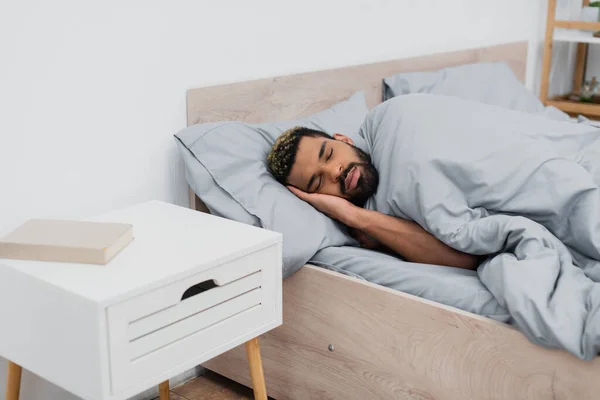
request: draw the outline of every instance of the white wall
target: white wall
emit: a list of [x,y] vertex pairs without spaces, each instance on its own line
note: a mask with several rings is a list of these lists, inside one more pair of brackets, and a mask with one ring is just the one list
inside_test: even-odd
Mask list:
[[[273,0],[151,1],[4,1],[0,15],[0,236],[30,217],[80,217],[152,198],[187,205],[187,192],[182,167],[171,135],[185,126],[185,92],[187,88],[433,53],[530,39],[537,26],[538,1],[508,0],[314,0],[292,1]],[[34,377],[25,375],[26,399],[73,399],[65,393]]]

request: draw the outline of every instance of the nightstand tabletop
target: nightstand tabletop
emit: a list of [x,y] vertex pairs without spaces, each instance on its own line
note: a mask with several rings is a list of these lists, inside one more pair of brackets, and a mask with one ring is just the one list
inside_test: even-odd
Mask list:
[[278,233],[206,214],[160,201],[150,201],[91,218],[85,220],[129,223],[133,225],[133,241],[127,246],[107,265],[99,265],[0,259],[0,273],[4,268],[6,273],[21,273],[29,275],[63,290],[104,306],[110,305],[154,288],[251,253],[282,241],[282,236]]

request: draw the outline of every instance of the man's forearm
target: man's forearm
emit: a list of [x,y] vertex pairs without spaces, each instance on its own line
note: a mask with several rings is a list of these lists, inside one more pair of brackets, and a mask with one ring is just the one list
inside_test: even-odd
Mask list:
[[350,222],[351,226],[364,232],[382,244],[400,255],[409,261],[414,262],[449,266],[470,269],[476,269],[479,261],[477,257],[456,250],[444,244],[417,224],[413,222],[390,216],[374,211],[359,209]]

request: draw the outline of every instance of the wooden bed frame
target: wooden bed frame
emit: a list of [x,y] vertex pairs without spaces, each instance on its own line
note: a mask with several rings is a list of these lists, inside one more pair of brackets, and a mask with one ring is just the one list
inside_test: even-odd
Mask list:
[[[284,282],[284,325],[261,337],[262,356],[269,395],[277,399],[457,399],[600,399],[600,358],[586,363],[563,351],[548,350],[531,343],[519,332],[509,326],[486,318],[313,266],[306,265]],[[187,97],[188,124],[224,120],[238,120],[253,122],[291,119],[320,111],[346,98],[358,90],[365,90],[370,107],[381,102],[382,78],[402,71],[433,70],[449,66],[482,61],[506,61],[521,80],[525,75],[527,43],[519,42],[504,45],[268,79],[190,90]],[[244,350],[241,346],[209,362],[206,368],[251,387]],[[199,199],[190,191],[190,206],[198,210],[208,211]]]

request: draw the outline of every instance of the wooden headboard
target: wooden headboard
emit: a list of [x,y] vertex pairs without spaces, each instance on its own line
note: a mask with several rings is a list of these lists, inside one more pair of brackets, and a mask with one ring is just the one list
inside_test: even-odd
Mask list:
[[[389,61],[258,80],[194,89],[187,91],[187,126],[199,123],[229,120],[238,120],[252,123],[293,119],[313,114],[323,110],[347,98],[356,91],[364,89],[369,107],[374,107],[382,101],[382,82],[383,78],[402,72],[436,70],[446,67],[478,62],[506,61],[520,80],[524,81],[526,68],[527,52],[527,42],[517,42],[495,46],[429,55],[415,58],[393,60]],[[206,206],[190,191],[190,207],[202,211],[207,211]]]

